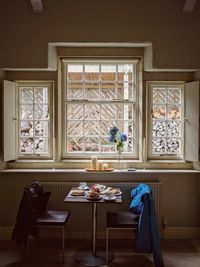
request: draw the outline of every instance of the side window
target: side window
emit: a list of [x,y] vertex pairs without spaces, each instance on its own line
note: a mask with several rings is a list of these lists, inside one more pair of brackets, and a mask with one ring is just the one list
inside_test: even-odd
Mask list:
[[52,109],[52,103],[51,99],[52,95],[52,83],[44,82],[36,82],[32,83],[27,82],[25,83],[18,83],[18,145],[17,149],[18,153],[18,157],[31,157],[40,157],[52,157],[52,117],[53,116]]
[[148,149],[148,157],[152,159],[183,159],[184,145],[184,83],[180,82],[148,82],[148,98],[149,110],[148,114],[149,118],[149,126],[148,124],[149,132],[149,137],[150,137]]

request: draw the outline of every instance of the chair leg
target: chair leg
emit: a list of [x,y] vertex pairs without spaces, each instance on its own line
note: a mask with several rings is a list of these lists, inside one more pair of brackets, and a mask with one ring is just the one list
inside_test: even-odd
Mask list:
[[107,227],[106,229],[106,264],[108,264],[108,237],[109,239],[108,233],[109,235],[108,231],[109,231]]
[[62,230],[62,236],[63,240],[62,245],[62,261],[64,264],[64,259],[65,245],[65,228],[63,225]]
[[26,258],[28,258],[29,250],[29,241],[28,243],[29,238],[27,238],[27,240],[25,244],[25,245]]

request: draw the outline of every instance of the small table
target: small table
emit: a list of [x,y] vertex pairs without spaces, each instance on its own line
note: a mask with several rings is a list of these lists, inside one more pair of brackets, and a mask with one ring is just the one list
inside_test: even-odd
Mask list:
[[106,264],[106,262],[105,258],[97,255],[96,246],[96,238],[97,210],[97,204],[107,204],[111,203],[114,204],[114,203],[118,204],[122,203],[122,198],[121,196],[117,196],[115,200],[116,201],[106,201],[102,198],[98,200],[89,200],[83,196],[72,196],[71,193],[71,189],[70,191],[64,200],[64,202],[77,203],[91,203],[92,205],[92,216],[93,224],[92,222],[93,227],[92,232],[92,250],[82,250],[76,253],[74,259],[80,264],[86,266],[96,267],[97,266],[102,266]]

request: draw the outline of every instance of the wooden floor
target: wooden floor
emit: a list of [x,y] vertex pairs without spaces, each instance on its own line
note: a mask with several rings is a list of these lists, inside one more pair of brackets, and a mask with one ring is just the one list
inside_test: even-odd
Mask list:
[[[56,267],[60,266],[69,267],[78,267],[80,265],[74,261],[74,253],[83,247],[91,245],[89,243],[81,241],[74,241],[66,244],[65,255],[65,263],[62,265],[62,256],[59,249],[59,244],[57,242],[49,240],[39,244],[32,241],[28,259],[24,252],[24,248],[16,248],[16,244],[11,241],[0,241],[0,267]],[[200,243],[199,241],[177,240],[166,240],[161,242],[162,253],[166,267],[200,267],[200,249],[198,246]],[[134,267],[132,266],[141,267],[154,267],[152,254],[136,254],[134,251],[134,245],[132,241],[126,242],[121,241],[119,242],[113,241],[111,246],[115,256],[114,260],[108,265],[112,267]]]

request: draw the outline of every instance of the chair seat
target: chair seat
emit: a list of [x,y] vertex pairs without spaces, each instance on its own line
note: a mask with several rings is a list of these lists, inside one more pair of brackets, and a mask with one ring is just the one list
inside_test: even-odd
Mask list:
[[68,211],[62,211],[52,210],[48,210],[43,213],[43,215],[37,218],[37,225],[42,226],[64,226],[70,214],[70,212]]
[[139,215],[137,215],[130,211],[122,211],[118,212],[107,212],[107,228],[137,228],[139,219]]

